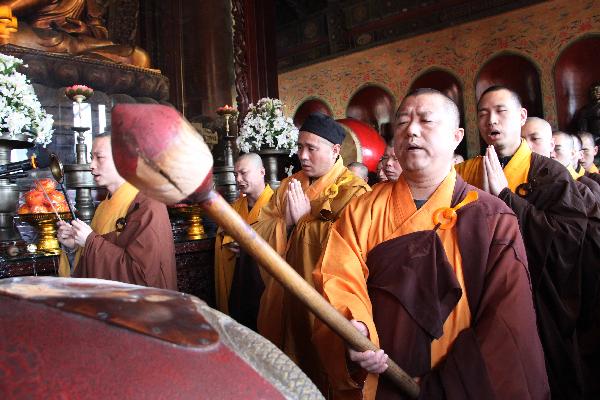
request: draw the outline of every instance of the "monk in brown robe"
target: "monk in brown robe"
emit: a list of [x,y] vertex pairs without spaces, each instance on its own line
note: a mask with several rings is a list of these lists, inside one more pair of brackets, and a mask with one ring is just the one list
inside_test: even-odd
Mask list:
[[582,371],[576,336],[576,326],[582,303],[582,268],[585,249],[594,249],[583,245],[588,227],[588,218],[597,219],[593,212],[593,196],[583,197],[578,186],[565,167],[558,162],[532,152],[520,136],[521,127],[527,118],[527,110],[522,107],[518,95],[507,88],[495,86],[483,92],[478,104],[478,125],[481,136],[489,146],[484,157],[477,157],[457,166],[457,170],[467,182],[487,191],[503,200],[517,215],[527,252],[539,332],[544,349],[547,370],[553,398],[577,399],[583,397]]
[[584,171],[577,172],[578,162],[577,151],[574,137],[568,133],[561,131],[555,131],[553,134],[553,140],[555,144],[554,150],[552,152],[550,157],[565,166],[574,180],[576,180],[583,175]]
[[[91,171],[97,184],[106,187],[110,195],[107,199],[101,202],[96,210],[90,226],[77,219],[67,223],[61,220],[58,224],[58,239],[65,250],[61,256],[60,275],[67,276],[106,279],[153,287],[177,290],[174,243],[169,218],[165,205],[147,197],[126,181],[118,174],[112,156],[110,136],[98,136],[93,140]],[[69,261],[65,251],[75,256]],[[69,265],[73,266],[72,273]]]
[[[568,157],[573,154],[571,135],[558,131],[551,135],[558,145],[559,149],[555,152],[546,147],[541,146],[542,140],[535,141],[534,147],[528,139],[528,143],[534,152],[546,156],[552,155],[555,159],[565,165],[574,179],[578,189],[588,207],[586,211],[588,215],[588,225],[582,249],[583,254],[582,277],[581,309],[577,323],[577,340],[581,358],[584,383],[584,398],[598,398],[600,394],[600,386],[595,378],[600,375],[600,324],[600,293],[600,230],[598,226],[598,206],[600,202],[600,184],[592,178],[588,172],[580,177],[572,167],[573,160]],[[595,197],[596,205],[590,197]],[[543,139],[547,134],[546,130],[544,137],[539,138]]]
[[[536,328],[526,257],[516,217],[502,201],[465,183],[453,169],[453,153],[463,137],[457,106],[442,93],[431,89],[420,89],[403,99],[396,116],[394,144],[403,171],[398,182],[376,185],[372,192],[351,203],[333,228],[314,281],[326,298],[364,334],[377,343],[408,373],[420,382],[422,399],[452,398],[457,399],[548,399],[549,392],[541,346]],[[397,388],[378,375],[386,369],[387,355],[382,351],[357,352],[349,348],[349,362],[345,365],[336,361],[345,358],[345,344],[322,324],[317,322],[314,337],[335,389],[336,398],[361,399],[402,399]]]
[[[300,129],[298,141],[298,156],[302,167],[301,171],[283,180],[269,203],[263,210],[254,228],[302,277],[312,284],[312,275],[333,223],[350,200],[370,191],[370,187],[346,168],[340,153],[340,146],[345,136],[345,130],[330,117],[320,113],[312,113]],[[303,304],[284,291],[283,287],[267,274],[262,273],[266,288],[261,301],[258,320],[259,333],[281,348],[311,379],[324,393],[327,389],[327,381],[311,340],[314,317]]]
[[[217,304],[217,308],[221,311],[228,314],[244,325],[256,331],[257,327],[257,318],[260,300],[264,289],[264,285],[257,266],[253,259],[244,251],[240,249],[238,243],[221,229],[218,229],[215,243],[215,284]],[[240,156],[236,161],[234,171],[237,186],[242,195],[231,205],[250,226],[257,221],[262,209],[269,201],[273,193],[272,188],[264,183],[265,170],[260,156],[254,153],[248,153]]]

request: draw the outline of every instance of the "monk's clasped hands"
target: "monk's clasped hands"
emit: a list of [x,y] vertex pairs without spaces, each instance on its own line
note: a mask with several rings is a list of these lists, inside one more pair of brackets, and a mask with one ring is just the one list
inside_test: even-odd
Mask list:
[[296,225],[300,219],[311,211],[310,201],[303,190],[300,182],[293,178],[287,188],[287,194],[286,222],[288,226]]
[[496,196],[508,186],[508,182],[498,158],[497,154],[493,146],[488,146],[485,154],[483,157],[483,189],[488,192]]

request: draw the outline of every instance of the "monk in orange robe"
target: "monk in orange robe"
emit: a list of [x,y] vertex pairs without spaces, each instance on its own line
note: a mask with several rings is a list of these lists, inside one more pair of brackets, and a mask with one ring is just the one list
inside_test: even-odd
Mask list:
[[[109,198],[101,202],[96,210],[90,226],[79,220],[73,220],[70,224],[60,220],[57,236],[65,251],[61,255],[59,271],[61,276],[67,276],[106,279],[153,287],[177,290],[175,251],[170,221],[165,205],[146,196],[122,178],[117,172],[112,156],[110,135],[96,137],[93,141],[91,171],[98,186],[105,186],[110,194]],[[70,262],[65,252],[73,253]]]
[[[599,288],[583,288],[584,281],[598,282],[597,262],[589,256],[597,251],[598,239],[594,239],[599,220],[593,198],[587,190],[580,191],[580,187],[562,163],[533,153],[520,137],[520,129],[527,117],[527,110],[523,108],[517,94],[505,87],[491,87],[482,94],[478,104],[478,123],[481,136],[489,145],[483,157],[477,157],[457,166],[457,172],[469,183],[487,191],[503,200],[517,215],[527,252],[540,338],[543,344],[552,397],[575,399],[584,398],[584,387],[581,358],[577,342],[577,322],[581,317],[582,307],[586,308],[597,295]],[[585,265],[592,266],[592,270],[587,269]]]
[[[217,232],[215,243],[215,283],[217,306],[219,310],[231,316],[239,322],[252,329],[257,330],[257,319],[259,303],[264,289],[264,285],[256,264],[252,258],[247,255],[232,238],[219,228]],[[249,225],[253,225],[257,221],[262,209],[269,201],[273,193],[272,188],[264,183],[265,170],[260,156],[254,153],[248,153],[240,156],[236,161],[234,171],[237,186],[242,195],[231,205]]]
[[[421,89],[405,97],[396,116],[394,144],[403,171],[398,181],[376,185],[372,192],[351,203],[333,228],[314,280],[326,298],[364,334],[377,343],[409,374],[420,381],[422,398],[490,399],[494,398],[543,399],[549,395],[542,350],[536,327],[525,253],[516,217],[502,201],[465,183],[453,169],[453,154],[465,134],[459,126],[459,111],[451,99],[433,89]],[[314,337],[335,389],[336,398],[361,399],[401,399],[401,393],[384,377],[377,376],[386,369],[387,355],[382,351],[357,352],[349,348],[349,363],[341,365],[336,359],[345,359],[345,345],[323,324],[317,322]]]
[[[298,155],[303,170],[283,180],[268,205],[263,209],[258,221],[253,227],[299,274],[312,284],[312,275],[332,225],[346,205],[354,198],[371,190],[367,183],[347,169],[339,153],[341,144],[345,136],[343,128],[327,115],[313,112],[306,120],[300,130],[298,141]],[[262,273],[266,287],[261,301],[258,320],[258,332],[281,348],[311,379],[324,393],[327,389],[327,381],[311,340],[314,317],[303,304],[284,291],[283,287],[267,274]]]

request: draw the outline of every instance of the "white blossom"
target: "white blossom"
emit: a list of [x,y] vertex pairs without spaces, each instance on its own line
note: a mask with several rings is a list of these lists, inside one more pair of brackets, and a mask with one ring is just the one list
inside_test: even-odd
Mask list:
[[0,124],[1,134],[13,137],[20,134],[26,135],[28,141],[37,143],[45,146],[51,142],[53,130],[53,120],[52,115],[46,113],[39,101],[32,86],[25,75],[15,70],[24,62],[12,56],[0,53]]
[[284,104],[280,99],[263,98],[258,101],[256,105],[252,104],[250,105],[236,141],[239,148],[242,152],[256,151],[267,147],[271,148],[288,150],[291,155],[297,152],[298,129],[294,125],[292,119],[284,116]]

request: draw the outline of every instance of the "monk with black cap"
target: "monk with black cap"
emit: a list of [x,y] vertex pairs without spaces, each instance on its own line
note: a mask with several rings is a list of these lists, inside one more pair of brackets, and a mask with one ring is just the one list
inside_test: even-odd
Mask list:
[[[306,120],[300,129],[298,141],[298,155],[303,170],[285,179],[262,212],[258,221],[253,227],[299,274],[312,284],[312,274],[333,224],[350,200],[371,190],[369,186],[345,167],[340,152],[341,144],[345,137],[345,130],[330,117],[320,113],[312,113]],[[265,289],[259,310],[258,323],[259,333],[269,339],[293,359],[321,390],[325,391],[327,381],[315,350],[311,342],[311,336],[314,317],[300,302],[284,291],[283,287],[264,272]]]

